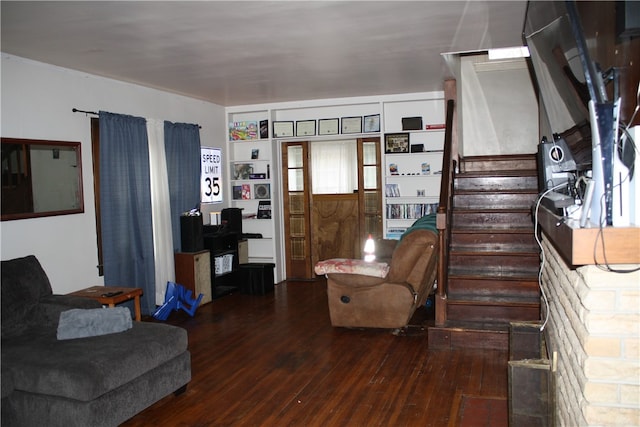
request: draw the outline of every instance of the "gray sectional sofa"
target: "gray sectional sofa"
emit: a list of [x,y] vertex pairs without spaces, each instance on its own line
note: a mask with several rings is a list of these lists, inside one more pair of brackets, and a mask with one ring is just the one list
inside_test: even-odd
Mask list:
[[164,324],[145,322],[133,322],[132,327],[122,332],[76,339],[57,340],[57,330],[60,313],[73,308],[91,309],[101,307],[97,301],[64,295],[53,295],[49,280],[34,255],[2,262],[1,267],[1,426],[116,426],[167,395],[184,391],[191,378],[191,359],[187,347],[188,337],[184,329]]

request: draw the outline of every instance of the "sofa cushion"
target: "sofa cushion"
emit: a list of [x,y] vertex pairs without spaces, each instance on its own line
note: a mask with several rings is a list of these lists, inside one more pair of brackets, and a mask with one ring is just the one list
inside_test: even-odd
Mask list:
[[37,316],[34,316],[35,307],[39,299],[53,293],[47,276],[39,262],[35,256],[30,255],[25,257],[2,261],[0,266],[1,282],[1,295],[0,304],[2,338],[18,335],[30,328],[37,320]]
[[14,390],[63,397],[83,401],[90,401],[130,381],[186,351],[188,338],[185,330],[171,325],[142,322],[134,322],[133,327],[125,332],[81,339],[58,341],[54,333],[41,335],[29,334],[3,342],[1,350],[3,368],[8,366],[12,373]]
[[132,327],[131,311],[126,307],[115,307],[113,308],[83,309],[72,309],[60,313],[60,318],[57,330],[57,340],[73,339],[104,335],[114,333],[122,332]]

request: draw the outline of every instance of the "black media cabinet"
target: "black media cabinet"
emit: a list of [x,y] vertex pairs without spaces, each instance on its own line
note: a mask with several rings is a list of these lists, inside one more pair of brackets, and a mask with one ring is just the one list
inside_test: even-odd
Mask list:
[[239,259],[238,242],[240,235],[238,232],[228,230],[224,227],[214,226],[204,226],[204,233],[203,237],[205,249],[209,250],[211,261],[211,276],[212,296],[214,299],[234,292],[238,290],[239,267]]

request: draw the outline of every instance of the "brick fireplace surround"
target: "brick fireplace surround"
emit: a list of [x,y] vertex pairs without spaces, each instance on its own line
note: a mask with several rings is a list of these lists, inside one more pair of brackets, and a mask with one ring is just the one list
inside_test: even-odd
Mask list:
[[[593,265],[580,266],[574,269],[565,262],[544,234],[542,239],[546,262],[542,269],[542,286],[548,297],[550,315],[547,327],[551,349],[557,352],[558,361],[556,377],[555,422],[557,426],[640,426],[640,272],[625,274],[606,272]],[[620,270],[638,267],[633,265],[616,265]]]

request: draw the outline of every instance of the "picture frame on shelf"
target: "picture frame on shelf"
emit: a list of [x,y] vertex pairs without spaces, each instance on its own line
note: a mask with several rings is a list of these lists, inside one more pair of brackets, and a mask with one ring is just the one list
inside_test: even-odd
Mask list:
[[257,148],[253,148],[251,151],[251,159],[254,160],[258,159],[259,157],[259,149]]
[[262,183],[260,184],[254,184],[254,195],[255,199],[270,199],[270,184],[268,183]]
[[335,135],[339,133],[339,118],[329,118],[327,119],[318,119],[318,135]]
[[380,132],[380,114],[376,114],[374,115],[370,115],[364,116],[364,133],[376,132]]
[[296,122],[296,137],[307,136],[316,136],[316,120],[303,120]]
[[250,179],[251,174],[253,174],[253,163],[235,163],[234,166],[234,180],[243,180]]
[[385,153],[409,153],[409,133],[396,133],[392,134],[385,134]]
[[290,137],[294,137],[294,121],[273,121],[273,132],[274,138]]
[[355,117],[343,117],[341,120],[341,134],[347,134],[362,133],[362,116]]

